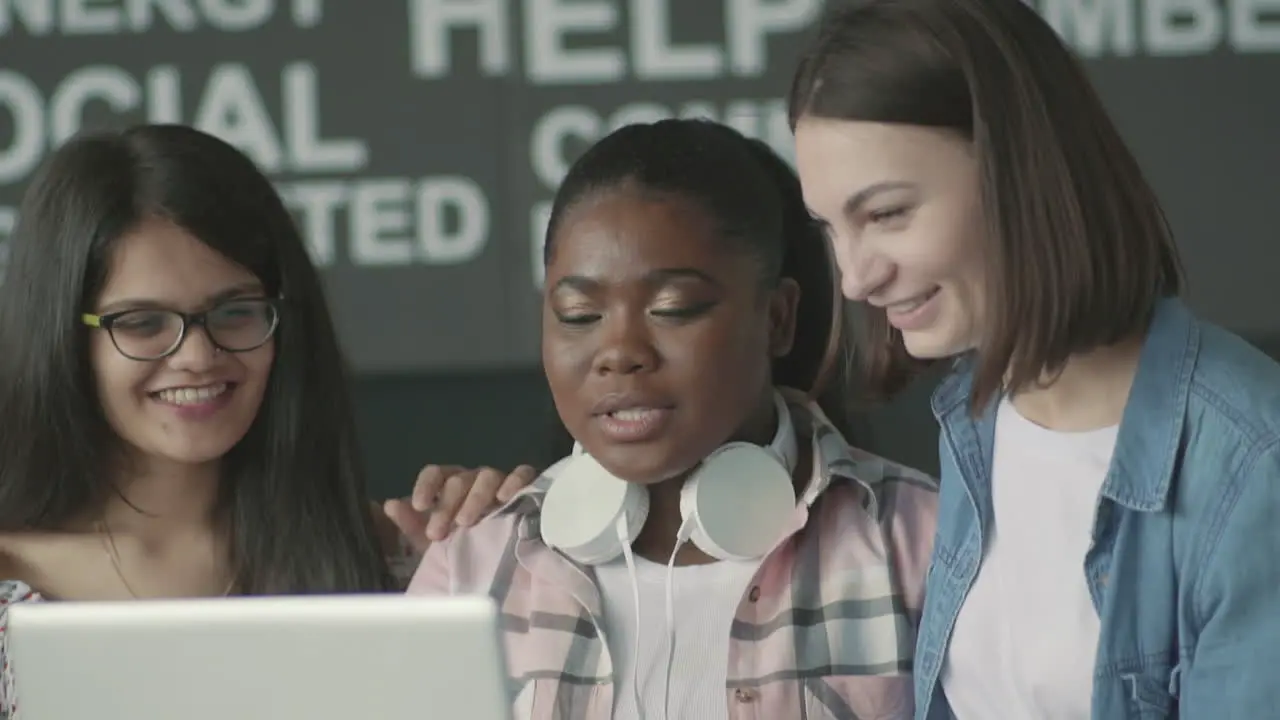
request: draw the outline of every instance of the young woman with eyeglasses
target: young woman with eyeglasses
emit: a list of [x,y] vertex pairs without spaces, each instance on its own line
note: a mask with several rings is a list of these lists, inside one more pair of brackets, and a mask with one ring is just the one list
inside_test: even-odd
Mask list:
[[[360,468],[347,377],[320,281],[292,219],[267,179],[232,146],[189,127],[152,125],[76,138],[53,154],[24,195],[0,303],[0,606],[22,600],[77,600],[398,590],[416,563],[412,547],[368,500]],[[492,481],[473,484],[470,498],[463,492],[475,473],[446,478],[437,467],[431,488],[453,499],[434,508],[448,522],[464,500],[482,507],[528,483],[533,473],[516,473],[504,487]],[[0,718],[16,709],[7,682],[0,691]]]

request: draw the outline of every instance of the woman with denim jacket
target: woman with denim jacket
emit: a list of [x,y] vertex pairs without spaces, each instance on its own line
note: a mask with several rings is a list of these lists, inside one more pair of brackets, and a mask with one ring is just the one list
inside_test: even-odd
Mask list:
[[930,361],[950,359],[953,370],[934,395],[942,464],[939,526],[928,577],[915,669],[917,717],[928,720],[1209,718],[1280,718],[1280,534],[1280,366],[1238,337],[1194,317],[1178,298],[1183,282],[1180,262],[1160,205],[1076,60],[1051,28],[1020,0],[867,0],[831,16],[798,70],[789,103],[806,203],[827,229],[842,271],[844,295],[865,305],[872,386],[890,393]]

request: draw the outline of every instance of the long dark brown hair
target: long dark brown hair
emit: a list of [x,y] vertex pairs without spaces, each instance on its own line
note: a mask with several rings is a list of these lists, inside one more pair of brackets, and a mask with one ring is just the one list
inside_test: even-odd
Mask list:
[[224,458],[219,500],[221,513],[230,526],[238,589],[247,594],[376,591],[394,587],[375,532],[359,461],[347,376],[319,278],[292,219],[266,177],[239,151],[208,134],[182,126],[151,125],[76,138],[54,153],[29,185],[20,209],[7,276],[0,293],[0,531],[55,529],[103,505],[115,490],[105,468],[120,446],[103,414],[90,367],[87,328],[79,321],[103,288],[115,242],[145,218],[159,216],[177,224],[214,250],[254,273],[271,295],[284,297],[273,366],[262,406],[248,433]]

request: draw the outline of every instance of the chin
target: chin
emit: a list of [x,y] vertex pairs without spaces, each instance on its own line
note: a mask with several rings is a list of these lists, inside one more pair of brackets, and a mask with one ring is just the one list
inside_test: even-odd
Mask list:
[[653,485],[679,475],[688,470],[679,463],[671,463],[670,455],[661,449],[650,446],[636,445],[628,446],[600,448],[598,453],[590,448],[584,449],[607,470],[618,478],[630,483],[646,486]]
[[230,448],[206,448],[184,447],[182,448],[157,448],[151,455],[157,459],[174,465],[189,466],[201,466],[218,462],[226,455]]
[[171,436],[160,438],[149,444],[149,454],[156,458],[173,464],[195,466],[218,462],[231,451],[243,436],[241,435],[214,437],[207,435],[185,439]]
[[965,343],[956,341],[952,334],[934,331],[903,332],[903,341],[906,351],[914,358],[922,360],[933,360],[951,357],[962,353],[968,350],[969,346]]

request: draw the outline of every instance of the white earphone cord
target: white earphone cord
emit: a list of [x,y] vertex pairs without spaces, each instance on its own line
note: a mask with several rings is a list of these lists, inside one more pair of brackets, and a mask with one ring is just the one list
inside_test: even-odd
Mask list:
[[633,599],[633,608],[635,617],[636,637],[633,643],[633,651],[632,666],[635,676],[632,683],[633,697],[639,717],[643,717],[640,686],[639,647],[639,635],[641,628],[641,608],[638,584],[638,574],[632,549],[629,540],[629,529],[627,523],[627,518],[624,514],[618,517],[616,525],[619,540],[622,544],[624,560],[628,569],[631,582]]
[[[689,538],[694,524],[687,518],[682,524],[678,533],[676,544],[668,560],[665,593],[665,611],[667,643],[667,661],[665,665],[662,718],[667,720],[670,714],[671,686],[675,649],[674,586],[674,567],[679,550]],[[639,635],[642,626],[640,597],[638,585],[638,574],[632,549],[628,541],[629,535],[626,519],[624,515],[618,519],[616,527],[619,538],[622,542],[624,559],[630,575],[637,636],[633,645],[632,667],[635,674],[632,688],[638,716],[644,718],[645,714],[641,698],[642,675],[639,663]]]
[[684,519],[678,532],[677,539],[667,565],[667,573],[665,593],[665,607],[667,626],[668,654],[665,672],[664,687],[664,701],[663,716],[664,720],[669,717],[671,697],[670,688],[674,662],[676,635],[674,620],[674,564],[680,548],[688,541],[694,527],[691,516]]
[[[616,497],[618,486],[623,482],[586,455],[580,443],[575,443],[571,456],[589,461],[589,466],[577,467],[571,463],[548,492],[544,502],[542,535],[547,544],[577,562],[593,566],[616,558],[620,552],[617,546],[602,549],[599,542],[608,538],[608,528],[611,521],[630,577],[636,630],[632,662],[634,678],[632,690],[638,716],[644,718],[641,680],[652,676],[640,667],[639,637],[642,620],[638,572],[631,542],[630,524],[643,525],[648,511],[647,495]],[[667,564],[665,599],[667,648],[662,715],[663,720],[669,716],[671,703],[671,680],[676,649],[676,633],[674,603],[674,567],[679,548],[691,540],[711,556],[723,560],[757,557],[758,549],[744,549],[737,538],[693,540],[701,523],[696,493],[690,493],[695,498],[686,511],[686,499],[682,493],[681,508],[683,517],[674,548]],[[592,525],[589,517],[586,526],[594,533],[590,541],[583,542],[572,533],[573,543],[558,543],[549,532],[557,526],[548,520],[553,507],[558,507],[561,524],[578,516],[581,508],[568,509],[555,504],[574,503],[572,492],[557,499],[557,488],[571,487],[583,493],[583,488],[602,481],[615,484],[607,500],[610,507],[616,506],[616,520],[605,520],[599,525]],[[779,464],[784,471],[780,481],[762,476],[767,486],[762,490],[772,503],[786,497],[786,507],[780,510],[788,514],[794,509],[795,499],[790,474],[794,472],[798,451],[791,413],[781,393],[774,391],[778,427],[773,440],[764,450],[770,458],[769,464]],[[735,473],[733,467],[744,462],[740,453],[736,462],[729,462],[729,473]],[[693,486],[687,484],[681,493],[692,491]],[[711,479],[702,482],[716,482],[716,474],[712,473]],[[702,547],[707,541],[712,547]]]

